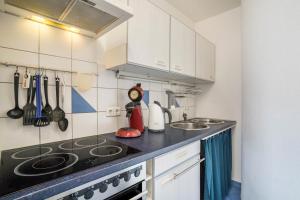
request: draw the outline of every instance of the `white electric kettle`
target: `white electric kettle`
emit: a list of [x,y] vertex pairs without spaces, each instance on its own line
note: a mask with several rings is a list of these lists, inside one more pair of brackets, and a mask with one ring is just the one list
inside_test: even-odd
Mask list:
[[169,122],[170,124],[172,120],[172,116],[170,112],[167,108],[163,108],[159,102],[155,101],[154,102],[154,103],[149,105],[149,117],[148,130],[152,132],[163,132],[165,129],[165,118],[164,116],[166,112],[168,114]]

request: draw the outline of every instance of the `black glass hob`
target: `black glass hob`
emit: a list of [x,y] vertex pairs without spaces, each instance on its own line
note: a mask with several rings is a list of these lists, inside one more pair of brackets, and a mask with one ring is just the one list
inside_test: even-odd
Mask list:
[[130,147],[121,143],[109,140],[102,136],[91,136],[82,138],[75,139],[27,147],[2,151],[1,155],[0,176],[0,197],[7,194],[47,181],[96,166],[121,158],[125,157],[128,155],[140,152],[139,150]]

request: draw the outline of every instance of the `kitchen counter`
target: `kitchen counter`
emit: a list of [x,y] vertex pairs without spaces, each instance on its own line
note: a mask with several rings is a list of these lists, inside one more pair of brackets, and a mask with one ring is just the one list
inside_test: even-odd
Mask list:
[[110,162],[93,168],[88,169],[43,183],[38,185],[33,186],[11,194],[1,197],[0,200],[21,199],[39,200],[47,198],[86,183],[110,174],[120,170],[158,156],[188,144],[232,127],[236,125],[236,121],[225,121],[225,123],[217,125],[210,125],[209,129],[198,131],[188,131],[176,129],[166,126],[165,132],[159,133],[152,133],[145,130],[144,134],[137,138],[126,139],[120,138],[116,138],[113,133],[102,135],[107,138],[128,145],[141,151],[141,152],[116,160]]

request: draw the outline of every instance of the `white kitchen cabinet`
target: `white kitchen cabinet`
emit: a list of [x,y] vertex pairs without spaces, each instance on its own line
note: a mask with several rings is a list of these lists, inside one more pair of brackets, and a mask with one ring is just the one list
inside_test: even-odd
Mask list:
[[146,0],[129,0],[129,6],[133,8],[134,17],[128,21],[128,62],[140,64],[163,70],[169,70],[169,32],[170,16],[159,8],[154,5]]
[[171,54],[171,62],[170,69],[171,71],[183,74],[194,77],[195,75],[195,58],[196,54],[195,52],[196,48],[195,46],[196,40],[196,33],[185,25],[173,17],[171,17],[171,44],[170,48]]
[[148,68],[169,71],[169,48],[170,44],[169,40],[170,26],[170,16],[162,10],[147,0],[128,0],[129,5],[133,10],[134,16],[126,23],[106,34],[103,39],[104,47],[104,63],[107,68],[113,68],[117,66],[132,65],[136,65],[144,68]]
[[203,80],[214,81],[215,79],[215,45],[204,38],[201,35],[197,34],[196,37],[196,78],[202,79]]
[[170,170],[159,177],[155,178],[154,183],[154,200],[164,200],[168,199],[177,200],[181,200],[185,199],[192,200],[199,200],[200,198],[200,156],[198,155],[185,162],[178,166]]

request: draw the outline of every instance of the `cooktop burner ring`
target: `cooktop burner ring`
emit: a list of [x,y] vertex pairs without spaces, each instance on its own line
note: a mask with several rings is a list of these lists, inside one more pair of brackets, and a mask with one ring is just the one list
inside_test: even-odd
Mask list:
[[91,144],[87,145],[79,144],[80,142],[85,141],[86,141],[86,139],[82,139],[74,142],[74,144],[80,147],[89,147],[98,146],[103,144],[107,141],[106,140],[104,137],[103,139],[101,138],[102,141],[96,144]]
[[[66,169],[72,166],[76,163],[77,163],[79,159],[78,155],[77,155],[73,153],[53,153],[51,154],[47,154],[37,157],[32,158],[24,161],[16,166],[14,170],[14,173],[17,175],[25,177],[33,177],[46,175],[55,173]],[[65,158],[61,156],[67,156],[65,155],[69,156],[74,159],[73,161],[64,167],[51,171],[46,172],[34,173],[25,173],[21,171],[21,169],[24,165],[29,164],[35,160],[43,157],[47,157],[45,158],[34,162],[31,166],[32,168],[32,165],[39,161],[44,160],[48,157],[45,156],[49,156],[51,159],[51,156],[53,156],[52,158],[57,158],[59,157],[65,159]],[[50,167],[52,168],[59,167],[57,166],[64,164],[62,163],[61,163],[58,165]],[[44,170],[51,169],[49,168],[44,168]],[[39,168],[37,169],[43,170],[43,168]],[[34,167],[33,169],[35,169]]]
[[[102,145],[104,146],[99,146],[94,148],[89,151],[90,155],[98,157],[105,157],[114,156],[119,154],[124,150],[121,147],[113,145]],[[94,153],[94,151],[98,149],[98,150],[102,148],[103,149],[107,148],[105,149],[109,148],[113,148],[118,151],[116,151],[116,152],[103,155]]]
[[48,158],[44,158],[37,161],[32,164],[32,168],[37,169],[49,169],[57,167],[61,165],[66,162],[66,159],[62,157],[56,156],[57,157],[52,157],[53,160],[53,158],[58,159],[59,159],[62,161],[60,162],[59,163],[52,166],[46,167],[38,167],[37,165],[42,161],[46,160]]
[[[60,144],[58,147],[63,150],[79,150],[87,148],[101,145],[105,143],[106,143],[106,139],[104,137],[101,142],[96,144],[85,145],[79,144],[81,142],[86,140],[87,139],[83,139],[73,142],[75,141],[71,141]],[[64,147],[64,145],[68,145],[66,144],[73,144],[72,147]]]
[[[35,148],[30,148],[26,149],[16,152],[10,156],[12,157],[10,158],[17,159],[28,159],[37,157],[45,155],[50,153],[54,150],[50,147],[33,147]],[[36,153],[40,153],[38,155],[32,156],[33,155],[29,156],[18,156],[18,154],[26,153],[26,152],[30,151],[34,150],[32,151],[36,150],[40,150]],[[42,154],[42,149],[46,150],[46,152],[43,152]]]

